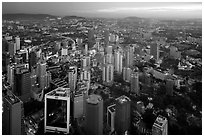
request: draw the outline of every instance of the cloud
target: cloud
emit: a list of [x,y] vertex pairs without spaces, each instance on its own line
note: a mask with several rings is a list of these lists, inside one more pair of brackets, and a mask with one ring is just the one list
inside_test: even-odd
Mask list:
[[189,5],[187,6],[171,6],[167,7],[169,6],[163,7],[117,7],[116,9],[116,7],[104,9],[100,9],[96,11],[98,12],[107,13],[122,12],[126,12],[141,11],[176,11],[174,10],[179,11],[189,11],[202,10],[202,6],[198,5]]

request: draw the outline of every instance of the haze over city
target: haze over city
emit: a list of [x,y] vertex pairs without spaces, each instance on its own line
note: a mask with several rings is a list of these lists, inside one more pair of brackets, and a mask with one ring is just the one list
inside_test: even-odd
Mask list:
[[122,2],[68,2],[70,3],[61,2],[55,3],[57,2],[48,2],[50,3],[42,2],[25,2],[15,3],[17,2],[7,3],[3,2],[2,7],[2,12],[3,14],[10,13],[21,13],[44,14],[48,14],[60,16],[73,15],[87,17],[106,17],[110,18],[114,17],[119,18],[131,16],[143,17],[147,18],[151,17],[152,18],[201,18],[202,16],[202,3],[200,2],[194,3],[186,2],[188,3],[176,2],[153,2],[155,3],[147,2],[126,2],[128,3]]

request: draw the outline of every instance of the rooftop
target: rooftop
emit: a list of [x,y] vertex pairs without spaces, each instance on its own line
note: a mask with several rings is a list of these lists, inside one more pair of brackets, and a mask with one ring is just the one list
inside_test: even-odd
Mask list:
[[87,103],[92,104],[98,104],[102,99],[102,97],[98,95],[94,94],[92,94],[92,96],[91,94],[87,100]]

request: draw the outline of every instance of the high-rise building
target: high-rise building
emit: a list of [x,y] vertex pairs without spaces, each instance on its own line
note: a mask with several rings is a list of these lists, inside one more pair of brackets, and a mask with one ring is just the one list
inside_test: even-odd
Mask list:
[[104,33],[104,37],[105,45],[107,46],[109,43],[109,33],[110,35],[109,30],[105,30]]
[[111,128],[111,132],[114,132],[115,128],[115,106],[117,105],[114,104],[110,106],[108,106],[107,111],[107,123],[110,128]]
[[29,54],[29,67],[31,72],[31,68],[35,66],[36,66],[37,60],[37,56],[35,52],[33,51],[32,50]]
[[128,97],[123,95],[123,96],[120,97],[116,99],[115,117],[115,127],[116,133],[120,135],[121,134],[125,134],[125,132],[129,130],[130,126],[130,105],[131,101]]
[[86,44],[85,43],[84,47],[83,51],[85,52],[83,52],[85,56],[86,55],[88,54],[88,50],[89,46],[90,45]]
[[131,45],[129,45],[126,50],[125,53],[125,65],[126,67],[130,67],[130,69],[133,65],[134,57],[134,47]]
[[82,70],[81,75],[81,80],[84,81],[82,80],[86,80],[90,81],[91,79],[91,74],[89,70]]
[[14,65],[9,64],[7,70],[7,80],[8,82],[12,88],[13,90],[14,80],[14,72],[15,68]]
[[69,134],[70,118],[70,89],[68,88],[62,88],[60,87],[50,92],[46,94],[45,93],[45,97],[44,116],[44,132],[59,132],[57,131],[63,132],[67,134]]
[[88,32],[88,46],[91,47],[95,44],[94,30],[92,29],[91,28]]
[[20,44],[20,37],[16,36],[18,37],[15,37],[16,49],[19,50],[21,49]]
[[40,89],[44,89],[45,88],[46,76],[45,77],[46,73],[46,69],[47,67],[46,62],[39,62],[37,66],[37,76],[39,81],[40,87]]
[[112,64],[107,64],[103,66],[103,79],[104,83],[109,85],[110,84],[111,85],[113,81],[113,77],[114,67]]
[[155,135],[168,135],[168,122],[167,118],[163,117],[164,116],[159,115],[156,119],[153,125],[152,130],[152,134]]
[[104,57],[104,64],[114,64],[114,58],[113,54],[106,54]]
[[114,55],[115,55],[114,65],[115,63],[114,68],[117,73],[122,73],[123,65],[123,56],[121,52],[117,51],[116,51]]
[[25,134],[24,119],[24,113],[23,102],[16,96],[12,93],[11,92],[7,92],[7,95],[3,97],[3,105],[2,122],[2,134],[5,135],[23,135]]
[[106,53],[108,54],[112,54],[113,52],[113,46],[110,46],[110,45],[106,47]]
[[139,72],[133,72],[131,75],[131,93],[138,95],[140,95],[140,91],[139,82]]
[[73,117],[75,118],[79,118],[83,116],[84,112],[84,102],[85,104],[84,99],[84,92],[83,94],[84,91],[80,89],[81,90],[77,90],[74,95],[73,110]]
[[127,82],[130,82],[131,78],[132,70],[131,68],[124,67],[123,70],[123,80]]
[[74,92],[76,88],[77,76],[77,66],[71,66],[69,69],[68,75],[69,81],[69,87],[71,92]]
[[159,59],[159,45],[155,44],[157,43],[152,43],[150,47],[150,54],[154,56],[153,57],[157,60]]
[[90,56],[84,56],[82,59],[82,67],[83,69],[87,69],[90,68],[91,60],[90,61]]
[[85,129],[87,134],[96,135],[102,135],[103,133],[103,102],[102,97],[98,95],[93,94],[89,96],[87,100],[86,98],[86,104],[85,121],[86,124]]
[[9,52],[11,56],[14,56],[16,52],[16,43],[10,42],[9,45]]
[[30,73],[28,69],[18,69],[17,69],[15,74],[14,72],[14,94],[20,98],[23,102],[25,102],[29,101],[29,100],[31,96],[31,84]]
[[173,87],[175,82],[173,81],[175,80],[170,79],[166,79],[166,89],[167,95],[171,95],[172,97],[173,93]]

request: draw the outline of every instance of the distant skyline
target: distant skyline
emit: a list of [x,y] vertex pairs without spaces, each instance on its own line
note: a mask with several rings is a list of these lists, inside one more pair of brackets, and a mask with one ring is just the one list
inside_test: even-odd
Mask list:
[[2,14],[11,13],[22,13],[43,14],[47,14],[59,16],[73,15],[87,17],[99,17],[116,18],[132,16],[150,18],[187,18],[187,19],[192,18],[202,18],[202,2],[2,2]]

